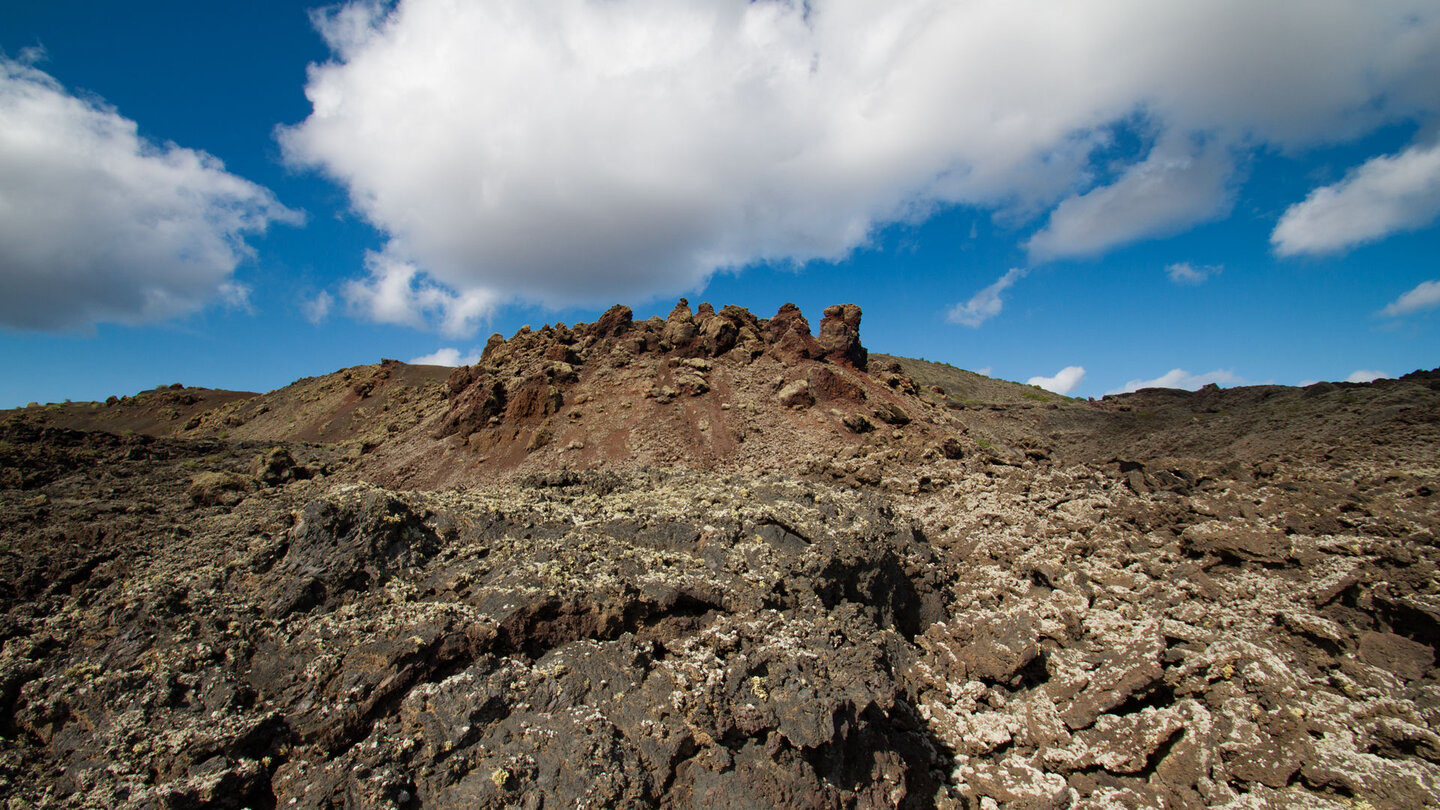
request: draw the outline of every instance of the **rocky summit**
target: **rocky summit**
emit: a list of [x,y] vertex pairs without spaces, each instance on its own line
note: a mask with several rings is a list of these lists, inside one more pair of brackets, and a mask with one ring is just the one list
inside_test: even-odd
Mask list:
[[478,364],[452,370],[386,361],[304,380],[265,395],[169,386],[107,401],[33,407],[0,415],[0,791],[9,808],[691,808],[1415,808],[1440,806],[1440,499],[1440,371],[1371,383],[1143,391],[1086,402],[928,362],[871,353],[860,343],[860,307],[830,306],[816,329],[791,305],[769,318],[682,300],[668,318],[639,321],[617,306],[593,324],[557,325],[491,338]]

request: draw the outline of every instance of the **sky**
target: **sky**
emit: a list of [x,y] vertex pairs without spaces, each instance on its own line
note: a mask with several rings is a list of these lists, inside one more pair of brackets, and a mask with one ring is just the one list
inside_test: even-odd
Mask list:
[[620,302],[641,318],[667,314],[677,298],[745,306],[761,318],[794,301],[817,327],[824,306],[854,302],[863,308],[862,340],[870,350],[933,360],[1086,398],[1145,387],[1360,381],[1440,366],[1440,6],[1430,0],[890,0],[689,0],[405,0],[341,3],[6,0],[0,21],[0,407],[128,394],[167,383],[257,391],[383,358],[450,364],[473,362],[491,333],[590,320]]

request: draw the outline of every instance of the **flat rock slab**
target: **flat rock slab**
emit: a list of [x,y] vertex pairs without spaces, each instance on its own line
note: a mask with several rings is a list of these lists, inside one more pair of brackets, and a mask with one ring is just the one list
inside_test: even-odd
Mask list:
[[1389,671],[1406,680],[1420,680],[1434,664],[1434,650],[1428,646],[1392,633],[1367,632],[1360,635],[1359,657],[1363,662]]
[[1187,527],[1181,535],[1185,549],[1196,554],[1214,554],[1267,564],[1283,564],[1292,557],[1291,542],[1282,530],[1258,526],[1244,520],[1222,521],[1213,520]]

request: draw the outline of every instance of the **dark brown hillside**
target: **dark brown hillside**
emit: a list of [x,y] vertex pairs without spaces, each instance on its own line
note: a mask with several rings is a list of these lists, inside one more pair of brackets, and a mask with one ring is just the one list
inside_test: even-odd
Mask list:
[[225,436],[258,440],[288,440],[375,445],[414,427],[436,403],[450,369],[444,367],[411,365],[384,359],[380,364],[354,367],[323,376],[306,378],[252,400],[239,400],[213,410],[186,424],[178,436]]
[[112,396],[106,402],[58,403],[35,405],[21,411],[11,411],[8,418],[64,429],[158,436],[178,435],[202,415],[258,397],[257,393],[196,388],[175,384],[125,396]]
[[1217,461],[1259,459],[1304,459],[1336,466],[1358,462],[1433,463],[1435,447],[1440,446],[1440,371],[1416,371],[1402,377],[1363,384],[1320,383],[1303,388],[1280,386],[1253,386],[1225,389],[1210,386],[1195,392],[1150,388],[1128,395],[1107,397],[1088,408],[1066,408],[1039,414],[1038,424],[1060,443],[1091,459],[1110,454],[1137,456],[1190,455]]
[[898,364],[904,373],[911,377],[927,397],[938,399],[951,408],[960,409],[970,408],[981,409],[996,405],[1027,405],[1072,402],[1069,398],[1032,386],[989,377],[946,364],[882,354],[871,354],[872,358],[883,364],[892,362]]

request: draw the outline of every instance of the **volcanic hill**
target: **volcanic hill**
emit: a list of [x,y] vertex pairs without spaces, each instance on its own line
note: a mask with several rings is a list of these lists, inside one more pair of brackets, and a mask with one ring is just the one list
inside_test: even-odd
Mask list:
[[491,339],[479,363],[454,370],[382,361],[255,394],[170,386],[108,401],[32,407],[0,415],[0,791],[8,807],[247,808],[653,807],[842,808],[1440,807],[1440,540],[1440,372],[1360,384],[1155,390],[1085,402],[919,360],[871,354],[860,343],[858,306],[828,307],[816,332],[793,305],[768,318],[681,301],[667,319],[638,320],[618,306],[592,324],[556,325]]

